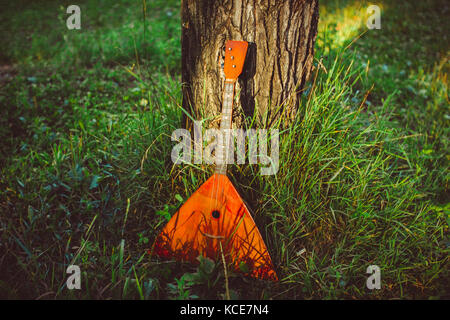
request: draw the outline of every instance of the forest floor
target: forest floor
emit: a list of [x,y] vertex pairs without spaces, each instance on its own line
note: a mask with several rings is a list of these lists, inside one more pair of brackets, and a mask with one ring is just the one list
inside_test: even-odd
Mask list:
[[[170,159],[172,131],[181,125],[180,26],[179,1],[147,1],[145,13],[142,1],[108,1],[78,0],[82,14],[80,31],[66,29],[67,9],[57,1],[3,1],[0,16],[1,43],[0,68],[0,298],[168,299],[225,298],[225,282],[222,264],[203,258],[198,266],[158,260],[147,253],[158,232],[180,204],[213,172],[209,166],[173,165]],[[449,44],[449,2],[442,0],[418,1],[376,1],[381,9],[381,29],[367,29],[367,1],[320,1],[320,18],[313,76],[306,89],[297,119],[290,129],[280,134],[280,168],[276,176],[260,176],[257,165],[232,166],[230,178],[253,211],[255,221],[271,253],[280,281],[276,283],[254,280],[235,273],[228,274],[231,298],[275,299],[450,298],[449,237],[449,105],[448,94]],[[66,268],[73,263],[81,268],[82,290],[66,289]],[[368,266],[377,264],[381,271],[381,290],[369,290],[366,285]]]

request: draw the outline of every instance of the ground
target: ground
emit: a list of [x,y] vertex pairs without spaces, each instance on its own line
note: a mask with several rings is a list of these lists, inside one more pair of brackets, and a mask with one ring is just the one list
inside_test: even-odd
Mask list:
[[[172,131],[179,127],[182,114],[180,82],[180,1],[80,1],[82,30],[67,30],[66,1],[2,2],[0,25],[2,47],[0,59],[0,296],[6,298],[179,299],[226,298],[225,278],[222,264],[202,258],[198,267],[152,258],[147,252],[159,231],[176,209],[213,171],[209,166],[174,166],[170,159]],[[449,139],[448,63],[449,5],[447,1],[376,1],[381,9],[381,30],[366,28],[368,2],[345,0],[320,1],[320,18],[313,75],[303,95],[300,111],[290,129],[281,133],[280,168],[276,176],[260,176],[257,166],[244,165],[231,168],[230,178],[248,204],[274,261],[280,282],[270,283],[249,279],[236,272],[228,275],[231,298],[269,299],[448,298],[450,290],[448,225],[449,221],[448,183]],[[81,290],[66,289],[66,267],[72,263],[81,267]],[[378,264],[381,271],[381,290],[370,290],[366,287],[367,267]]]

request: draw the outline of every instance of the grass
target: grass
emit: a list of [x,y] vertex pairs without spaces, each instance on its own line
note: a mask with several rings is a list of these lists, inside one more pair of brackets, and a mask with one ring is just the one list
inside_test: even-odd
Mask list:
[[[439,0],[414,2],[378,1],[382,11],[380,31],[365,28],[367,2],[321,0],[315,68],[293,126],[280,134],[280,168],[276,176],[259,176],[258,166],[233,166],[229,176],[253,211],[254,218],[268,246],[281,281],[275,284],[256,281],[230,272],[225,280],[223,265],[202,258],[198,267],[151,258],[146,252],[166,220],[212,172],[210,167],[173,166],[170,159],[172,131],[179,127],[181,118],[180,61],[180,22],[178,1],[121,1],[115,2],[81,0],[82,30],[70,32],[65,26],[65,3],[50,1],[2,3],[0,26],[2,33],[0,108],[0,296],[6,298],[162,299],[231,298],[276,299],[449,298],[448,177],[449,146],[448,71],[448,3]],[[82,290],[68,290],[65,286],[67,265],[79,264],[82,274]],[[381,267],[382,290],[366,289],[367,266],[375,264]]]

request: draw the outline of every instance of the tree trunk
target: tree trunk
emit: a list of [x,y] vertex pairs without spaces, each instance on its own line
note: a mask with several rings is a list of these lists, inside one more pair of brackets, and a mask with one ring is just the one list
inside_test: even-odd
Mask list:
[[[318,0],[182,0],[182,60],[183,106],[195,119],[207,119],[207,126],[217,126],[221,109],[222,90],[224,75],[220,65],[225,40],[244,40],[250,43],[243,72],[236,87],[238,99],[233,108],[233,121],[235,126],[240,126],[244,116],[253,116],[255,112],[258,126],[270,126],[276,120],[282,117],[284,124],[289,123],[295,115],[299,102],[300,92],[309,76],[313,62],[314,46],[317,33],[318,15]],[[190,126],[189,118],[184,116],[185,125]]]

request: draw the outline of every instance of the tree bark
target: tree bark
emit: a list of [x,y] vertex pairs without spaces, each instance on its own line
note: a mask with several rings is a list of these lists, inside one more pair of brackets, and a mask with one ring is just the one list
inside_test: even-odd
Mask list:
[[[207,126],[217,126],[220,119],[222,92],[224,75],[220,65],[225,40],[244,40],[250,43],[243,71],[236,88],[237,98],[233,110],[233,126],[240,126],[244,118],[256,115],[257,126],[270,126],[281,117],[284,124],[288,124],[294,117],[299,105],[300,93],[311,71],[318,20],[318,0],[182,0],[181,16],[182,24],[182,60],[183,106],[195,119],[207,119]],[[184,116],[185,125],[190,126],[189,117]]]

